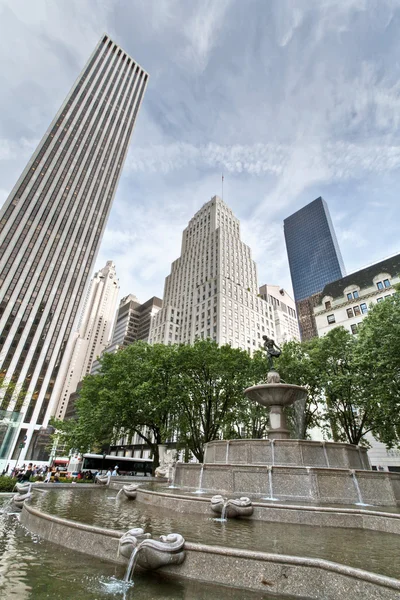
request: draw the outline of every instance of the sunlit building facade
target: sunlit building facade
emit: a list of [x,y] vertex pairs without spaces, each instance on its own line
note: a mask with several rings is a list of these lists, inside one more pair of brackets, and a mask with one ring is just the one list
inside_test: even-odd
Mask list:
[[90,371],[94,360],[99,357],[109,342],[111,336],[119,290],[119,284],[114,263],[108,260],[106,265],[95,274],[90,283],[82,310],[78,330],[74,334],[75,339],[59,397],[56,415],[58,419],[63,419],[67,409],[69,396],[77,390],[78,385]]
[[66,368],[66,351],[83,296],[91,274],[125,159],[134,126],[147,84],[148,74],[105,34],[99,42],[0,211],[0,370],[2,381],[0,409],[23,414],[17,441],[9,457],[16,458],[20,443],[25,444],[19,459],[39,460],[44,457],[39,441],[44,439],[49,419],[56,410],[58,395],[55,391],[56,382]]
[[233,347],[245,349],[251,354],[263,345],[262,335],[268,335],[275,338],[275,330],[272,305],[259,296],[256,265],[251,256],[251,250],[240,238],[240,223],[226,203],[219,196],[215,196],[203,206],[190,221],[182,236],[181,256],[172,263],[171,274],[166,277],[164,289],[163,308],[153,319],[150,334],[150,343],[192,343],[197,339],[213,339],[220,345],[229,344]]

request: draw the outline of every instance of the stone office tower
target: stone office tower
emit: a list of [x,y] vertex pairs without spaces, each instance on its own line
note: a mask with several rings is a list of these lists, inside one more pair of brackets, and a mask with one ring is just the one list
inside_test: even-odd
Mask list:
[[245,349],[251,354],[263,344],[262,335],[276,336],[272,307],[268,299],[264,300],[259,296],[256,267],[249,247],[241,241],[239,221],[221,198],[214,196],[191,219],[182,236],[181,256],[172,263],[171,273],[166,277],[164,289],[163,307],[152,321],[148,342],[166,344],[193,343],[196,338],[211,338],[220,345],[229,344],[233,347]]
[[0,370],[3,380],[0,410],[22,414],[22,420],[14,450],[23,439],[27,444],[19,459],[40,460],[34,449],[40,427],[45,428],[56,408],[53,390],[79,306],[92,269],[121,173],[136,119],[147,84],[148,74],[120,47],[105,34],[100,40],[2,208],[0,214]]

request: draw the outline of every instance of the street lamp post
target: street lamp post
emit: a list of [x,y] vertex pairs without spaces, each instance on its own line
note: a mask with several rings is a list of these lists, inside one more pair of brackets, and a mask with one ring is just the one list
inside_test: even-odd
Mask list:
[[104,463],[107,455],[104,453],[103,452],[102,461],[102,474],[104,470]]

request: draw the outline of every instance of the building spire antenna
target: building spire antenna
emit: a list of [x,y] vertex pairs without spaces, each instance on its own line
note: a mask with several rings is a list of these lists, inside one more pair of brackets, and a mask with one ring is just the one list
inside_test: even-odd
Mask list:
[[223,201],[223,196],[224,180],[224,176],[222,172],[222,194],[221,198]]

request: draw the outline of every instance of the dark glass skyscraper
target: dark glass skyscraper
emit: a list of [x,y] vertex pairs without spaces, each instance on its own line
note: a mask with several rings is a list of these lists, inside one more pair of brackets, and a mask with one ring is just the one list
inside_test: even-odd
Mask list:
[[[67,346],[83,293],[91,273],[124,163],[135,122],[147,84],[148,74],[105,34],[99,42],[0,211],[0,384],[0,411],[19,414],[22,419],[18,437],[10,453],[0,459],[17,458],[37,461],[45,457],[38,449],[44,437],[43,432],[56,408],[57,387],[62,381],[61,373],[64,367]],[[19,457],[18,450],[21,444],[26,445]]]
[[341,278],[346,274],[343,261],[327,205],[323,198],[319,197],[284,220],[284,231],[295,301],[297,302],[306,298],[317,292],[321,291],[326,284]]

